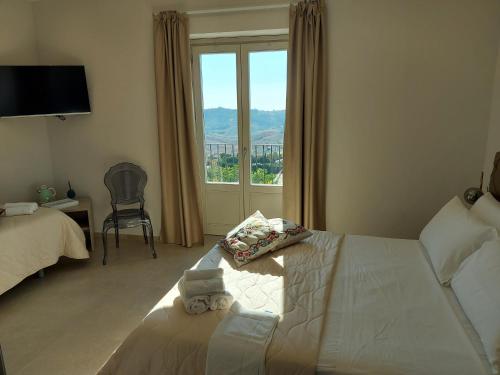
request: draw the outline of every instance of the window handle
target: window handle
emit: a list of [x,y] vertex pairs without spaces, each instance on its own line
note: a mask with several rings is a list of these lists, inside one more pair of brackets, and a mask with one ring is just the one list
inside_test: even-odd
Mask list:
[[243,159],[246,160],[247,151],[247,147],[245,145],[243,148]]

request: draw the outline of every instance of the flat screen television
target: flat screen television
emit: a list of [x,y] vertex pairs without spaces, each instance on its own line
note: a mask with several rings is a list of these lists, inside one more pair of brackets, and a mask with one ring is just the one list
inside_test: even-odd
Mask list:
[[85,70],[83,66],[0,66],[0,117],[45,116],[62,116],[72,114],[85,114],[91,112],[87,88]]

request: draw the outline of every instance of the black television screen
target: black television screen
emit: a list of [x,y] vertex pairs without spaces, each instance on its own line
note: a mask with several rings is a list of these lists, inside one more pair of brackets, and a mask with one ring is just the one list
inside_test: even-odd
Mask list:
[[86,81],[85,70],[83,66],[0,66],[0,117],[30,116],[37,115],[56,115],[90,113],[90,106]]

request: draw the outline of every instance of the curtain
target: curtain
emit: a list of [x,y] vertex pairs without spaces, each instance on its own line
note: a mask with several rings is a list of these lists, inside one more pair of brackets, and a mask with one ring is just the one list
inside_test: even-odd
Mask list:
[[327,82],[326,65],[326,50],[325,9],[322,1],[303,1],[290,8],[286,119],[284,145],[283,208],[285,217],[312,229],[325,229],[326,224],[325,201],[326,178],[325,174],[326,134],[326,86]]
[[201,185],[196,148],[189,41],[188,22],[187,17],[176,12],[162,12],[154,17],[154,40],[158,130],[159,140],[162,203],[161,212],[162,220],[161,237],[164,242],[178,244],[189,247],[194,244],[203,242],[203,233],[201,199]]

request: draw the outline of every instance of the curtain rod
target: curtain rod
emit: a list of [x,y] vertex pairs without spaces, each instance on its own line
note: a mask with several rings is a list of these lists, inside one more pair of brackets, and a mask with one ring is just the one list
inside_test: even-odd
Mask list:
[[208,14],[225,13],[240,12],[251,11],[266,10],[273,9],[288,8],[291,4],[286,3],[282,4],[277,4],[257,6],[247,7],[222,8],[218,9],[210,9],[200,10],[186,11],[185,14],[190,15],[203,15]]

